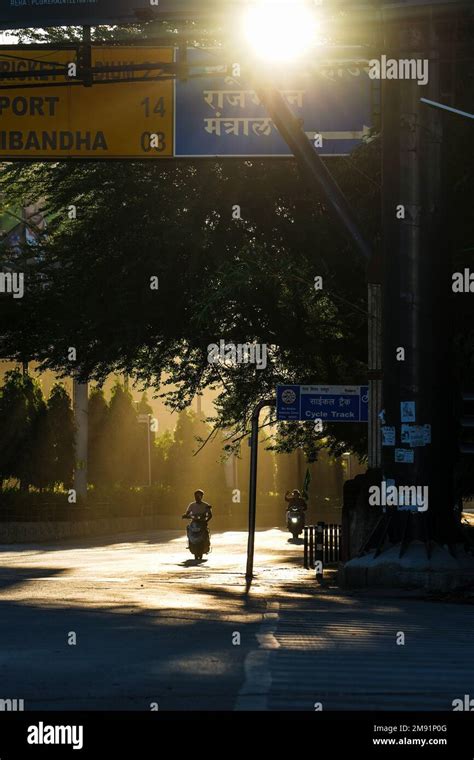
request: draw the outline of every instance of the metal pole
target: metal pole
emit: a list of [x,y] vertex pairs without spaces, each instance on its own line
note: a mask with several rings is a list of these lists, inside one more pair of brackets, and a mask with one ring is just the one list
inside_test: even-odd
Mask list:
[[258,452],[258,436],[260,411],[266,407],[272,407],[276,406],[276,399],[261,400],[254,409],[251,418],[251,430],[250,443],[251,447],[250,468],[249,495],[248,538],[247,554],[246,577],[247,582],[250,583],[253,577],[254,554],[255,538],[256,512],[257,474]]
[[82,62],[82,68],[84,73],[83,78],[83,83],[85,87],[91,87],[93,83],[92,66],[91,28],[90,25],[83,26],[83,39]]
[[300,123],[295,117],[279,91],[272,87],[258,88],[258,95],[281,135],[290,148],[309,181],[317,187],[318,191],[323,193],[329,204],[329,209],[340,223],[364,260],[368,262],[372,254],[371,248],[361,233],[355,220],[350,206],[341,190],[304,132]]
[[[316,525],[315,548],[315,559],[316,579],[321,580],[323,576],[324,558],[324,533],[325,523],[320,521]],[[319,561],[321,564],[321,570],[322,571],[318,572],[318,565]]]
[[258,88],[259,96],[266,109],[308,180],[327,200],[329,209],[348,237],[352,241],[361,257],[369,266],[368,277],[374,280],[368,284],[368,359],[369,393],[368,448],[368,467],[372,468],[381,467],[380,421],[379,416],[382,406],[382,355],[381,326],[382,302],[381,287],[379,283],[378,260],[376,253],[365,239],[360,230],[347,200],[321,158],[311,144],[300,123],[294,116],[278,89],[271,87]]

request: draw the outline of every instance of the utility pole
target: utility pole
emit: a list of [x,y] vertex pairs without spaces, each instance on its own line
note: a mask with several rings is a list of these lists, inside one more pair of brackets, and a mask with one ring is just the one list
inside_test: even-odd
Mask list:
[[[450,394],[450,367],[445,365],[448,350],[443,320],[448,320],[444,269],[450,255],[443,244],[444,209],[442,201],[442,125],[440,112],[422,105],[420,97],[440,100],[439,63],[439,23],[434,15],[421,12],[417,17],[400,17],[386,22],[385,52],[390,59],[429,60],[429,82],[422,88],[414,79],[384,80],[382,86],[383,218],[383,287],[384,309],[383,341],[384,363],[383,393],[386,424],[396,429],[396,447],[404,450],[414,461],[396,462],[392,446],[383,447],[383,470],[386,478],[394,480],[396,485],[429,486],[429,514],[403,512],[392,515],[391,540],[402,540],[402,549],[413,539],[425,539],[429,550],[429,538],[447,543],[451,537],[446,529],[451,520],[453,507],[450,466],[442,455],[449,447],[446,418],[451,415]],[[431,443],[413,448],[401,441],[401,402],[414,403],[415,417],[413,425],[431,425]]]

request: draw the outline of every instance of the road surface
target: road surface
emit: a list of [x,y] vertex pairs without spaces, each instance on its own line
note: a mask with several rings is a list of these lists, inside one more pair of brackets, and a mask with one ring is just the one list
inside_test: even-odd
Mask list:
[[302,569],[302,545],[293,545],[283,531],[269,530],[256,534],[256,579],[249,594],[244,593],[246,533],[228,532],[213,535],[213,551],[205,562],[196,564],[187,550],[182,532],[154,531],[45,545],[0,547],[0,699],[25,699],[25,710],[217,710],[450,709],[453,700],[473,693],[474,667],[470,652],[473,605],[421,600],[399,591],[385,597],[368,592],[343,592],[333,586],[318,588],[311,573]]
[[[267,602],[262,584],[257,583],[251,598],[246,597],[244,581],[246,534],[240,531],[212,535],[213,551],[204,562],[196,564],[186,548],[185,532],[153,531],[146,533],[73,541],[59,545],[0,546],[0,613],[3,623],[0,630],[0,698],[25,699],[25,709],[89,709],[144,710],[156,702],[160,710],[181,709],[232,709],[245,677],[245,658],[255,643]],[[267,588],[274,581],[304,573],[299,566],[302,546],[293,546],[284,532],[270,531],[258,535],[256,556]]]

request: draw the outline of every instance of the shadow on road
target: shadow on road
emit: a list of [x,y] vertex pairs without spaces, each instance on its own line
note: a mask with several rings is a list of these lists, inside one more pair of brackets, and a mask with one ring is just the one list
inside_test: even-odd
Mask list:
[[97,548],[115,545],[119,546],[124,544],[135,543],[145,543],[151,545],[160,545],[169,543],[169,541],[183,537],[183,532],[178,530],[160,530],[152,531],[153,535],[144,537],[143,530],[139,530],[128,533],[83,536],[85,537],[62,538],[52,542],[40,543],[0,544],[0,557],[2,552],[13,553],[22,553],[29,551],[37,554],[85,548]]
[[207,558],[203,558],[202,560],[190,559],[188,559],[182,562],[178,563],[178,566],[183,567],[192,567],[200,565],[207,562]]
[[57,569],[59,568],[40,568],[15,566],[16,567],[0,567],[0,590],[5,590],[12,587],[20,585],[26,581],[42,579],[50,579],[62,575],[66,575],[71,572],[69,568]]
[[[217,620],[188,610],[174,610],[172,616],[163,612],[156,614],[136,613],[124,608],[123,612],[74,608],[46,608],[30,604],[3,602],[0,635],[2,698],[18,696],[25,700],[25,710],[150,710],[151,703],[158,702],[159,710],[232,709],[234,696],[243,678],[243,663],[246,653],[255,641],[251,625],[246,626],[245,639],[241,647],[232,647],[232,639],[235,623]],[[71,633],[77,634],[76,646],[67,643]]]

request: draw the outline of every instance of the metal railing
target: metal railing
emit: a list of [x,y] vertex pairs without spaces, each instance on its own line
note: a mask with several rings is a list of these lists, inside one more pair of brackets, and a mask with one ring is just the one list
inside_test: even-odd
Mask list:
[[330,523],[318,522],[317,525],[309,525],[304,528],[304,567],[307,569],[316,569],[318,561],[321,574],[323,565],[339,562],[341,550],[341,525]]

